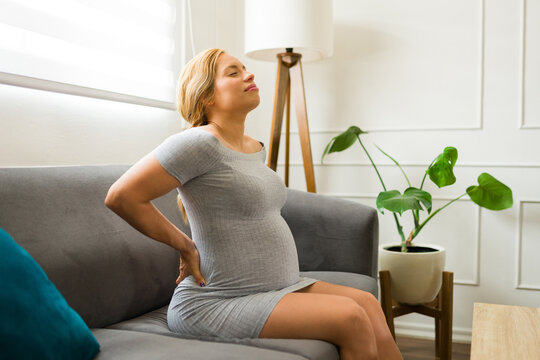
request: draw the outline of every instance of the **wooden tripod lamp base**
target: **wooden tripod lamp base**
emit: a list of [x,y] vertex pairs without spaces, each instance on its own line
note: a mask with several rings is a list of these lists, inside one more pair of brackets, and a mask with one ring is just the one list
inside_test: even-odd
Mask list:
[[379,272],[380,285],[381,289],[381,304],[390,330],[395,341],[394,318],[400,316],[415,312],[435,318],[435,327],[436,339],[435,343],[436,349],[436,356],[443,360],[451,360],[452,354],[452,325],[453,303],[453,272],[442,271],[442,287],[437,296],[432,302],[418,305],[410,305],[398,303],[392,299],[391,288],[391,279],[389,270],[384,270]]
[[287,104],[286,129],[285,166],[285,185],[289,187],[289,161],[290,139],[290,99],[291,86],[294,95],[298,127],[303,159],[307,191],[315,193],[316,191],[309,132],[301,60],[302,55],[297,53],[292,52],[292,49],[287,49],[287,52],[277,54],[278,62],[277,76],[270,142],[269,145],[269,154],[268,167],[276,171],[282,124],[285,104]]

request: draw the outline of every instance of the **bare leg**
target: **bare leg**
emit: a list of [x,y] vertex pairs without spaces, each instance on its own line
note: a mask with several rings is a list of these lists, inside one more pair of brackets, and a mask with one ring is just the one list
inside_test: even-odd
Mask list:
[[375,335],[379,357],[382,359],[402,359],[402,356],[393,338],[386,322],[384,314],[378,301],[371,293],[350,287],[333,284],[323,281],[319,281],[311,285],[296,291],[296,293],[319,294],[328,294],[344,296],[352,299],[364,309],[372,324]]
[[267,320],[259,335],[262,338],[300,338],[325,340],[338,346],[340,350],[340,359],[345,360],[378,359],[376,339],[370,319],[362,307],[350,298],[344,296],[312,293],[300,293],[294,292],[286,295],[280,300]]

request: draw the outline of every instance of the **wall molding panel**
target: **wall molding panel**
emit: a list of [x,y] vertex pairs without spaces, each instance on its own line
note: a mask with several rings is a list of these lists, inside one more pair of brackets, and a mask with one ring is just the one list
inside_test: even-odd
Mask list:
[[[385,111],[385,107],[391,108],[388,103],[379,103],[380,98],[371,94],[368,87],[363,88],[355,94],[362,97],[365,104],[370,104],[363,114],[368,119],[379,118],[379,122],[370,121],[361,128],[370,132],[397,132],[450,131],[454,130],[473,131],[484,129],[485,31],[485,17],[486,11],[485,0],[444,2],[437,5],[423,0],[418,0],[407,3],[409,8],[423,8],[427,18],[440,19],[443,23],[439,27],[432,21],[422,20],[411,12],[405,11],[399,2],[392,0],[379,4],[363,0],[356,2],[345,0],[340,7],[366,7],[374,12],[362,15],[353,11],[335,16],[336,29],[343,28],[351,33],[347,36],[356,38],[348,46],[355,42],[359,43],[359,53],[340,48],[346,44],[336,40],[336,55],[340,53],[349,54],[359,61],[358,66],[366,65],[365,72],[357,71],[365,78],[358,78],[358,81],[376,82],[380,89],[380,96],[388,101],[398,103],[412,101],[412,105],[401,107],[404,111],[400,113],[398,109]],[[425,86],[411,86],[409,79],[404,80],[398,76],[393,83],[384,76],[386,66],[381,64],[386,64],[390,70],[400,73],[411,71],[410,77],[418,76]],[[427,98],[424,103],[413,98],[400,99],[396,91],[387,90],[392,87],[406,95],[419,91],[431,89],[421,95]],[[409,64],[417,64],[423,61],[440,62],[440,68],[428,67],[422,69]],[[418,30],[425,21],[424,27],[434,26],[440,32],[429,36]],[[407,50],[401,60],[392,57],[390,53],[400,51],[402,46]],[[441,56],[448,47],[441,51],[440,44],[448,44],[454,51]],[[347,109],[341,111],[349,112],[350,104],[346,102],[335,105]],[[352,66],[351,59],[346,60],[350,62],[336,63],[337,66]],[[459,23],[464,32],[450,30]],[[448,66],[447,61],[455,61],[456,67]],[[398,18],[394,15],[403,9],[403,16]],[[450,10],[446,16],[441,14],[441,9]],[[435,105],[431,105],[428,99],[432,94]],[[443,76],[453,71],[457,74],[452,77]],[[445,109],[448,114],[441,117],[441,109]],[[364,76],[370,71],[374,72],[378,75]],[[398,23],[391,26],[394,19],[400,19]],[[312,103],[308,100],[308,108],[313,108]],[[376,103],[371,104],[370,99],[375,99]],[[338,38],[347,33],[338,33]],[[363,24],[355,28],[355,23]],[[388,28],[384,27],[383,23],[388,23]],[[400,63],[401,67],[393,66]],[[402,28],[405,32],[399,33]]]
[[[520,90],[520,106],[519,129],[521,130],[540,129],[540,112],[537,113],[537,121],[532,122],[532,124],[527,124],[526,113],[527,102],[531,103],[536,100],[534,95],[528,99],[528,95],[526,88],[527,81],[526,76],[527,66],[531,66],[533,63],[538,67],[538,63],[530,60],[528,65],[527,60],[527,38],[531,35],[527,33],[527,5],[530,0],[521,0],[521,39],[520,43],[521,47],[520,56],[521,56],[520,67],[520,79],[521,83]],[[537,21],[540,21],[540,12],[534,15],[538,17]],[[539,33],[536,37],[536,42],[540,41]],[[536,89],[540,92],[540,86]],[[540,68],[536,71],[540,72]]]
[[[519,200],[518,213],[517,245],[516,247],[517,251],[516,268],[516,284],[515,288],[521,290],[540,290],[540,282],[536,284],[526,283],[522,280],[523,275],[526,270],[523,267],[523,239],[524,211],[525,213],[524,206],[526,204],[537,204],[540,208],[540,199],[530,199],[526,200]],[[538,234],[538,238],[536,240],[540,241],[540,234]]]

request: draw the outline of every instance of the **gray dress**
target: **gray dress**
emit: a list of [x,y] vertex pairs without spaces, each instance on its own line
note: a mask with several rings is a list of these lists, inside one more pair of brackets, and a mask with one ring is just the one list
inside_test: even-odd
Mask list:
[[211,133],[201,128],[193,127],[169,137],[152,152],[163,167],[182,184],[179,190],[190,224],[193,239],[200,254],[200,269],[208,285],[202,288],[191,275],[186,278],[176,287],[169,306],[167,319],[170,330],[187,336],[226,338],[257,338],[272,310],[283,296],[313,283],[318,280],[300,276],[296,246],[291,231],[280,212],[286,201],[287,192],[283,181],[274,171],[265,165],[266,149],[263,143],[260,151],[247,154],[230,149]]

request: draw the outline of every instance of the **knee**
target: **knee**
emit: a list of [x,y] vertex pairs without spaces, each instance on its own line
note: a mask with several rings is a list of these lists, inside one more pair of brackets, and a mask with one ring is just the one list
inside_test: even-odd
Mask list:
[[351,298],[343,299],[342,316],[341,322],[348,325],[349,329],[346,329],[349,331],[369,328],[370,320],[364,308]]
[[378,304],[379,302],[377,298],[370,292],[364,291],[362,291],[362,295],[364,300],[365,301],[371,304],[376,303]]
[[362,343],[362,352],[366,359],[377,359],[376,335],[370,318],[365,309],[353,300],[349,298],[351,300],[345,310],[344,315],[346,318],[345,323],[349,324],[345,330],[347,331],[341,335],[346,344],[359,344],[359,339],[361,339],[360,343]]
[[373,309],[373,307],[380,307],[380,304],[378,300],[372,293],[363,291],[359,291],[359,292],[355,298],[356,302],[362,307],[368,309]]

